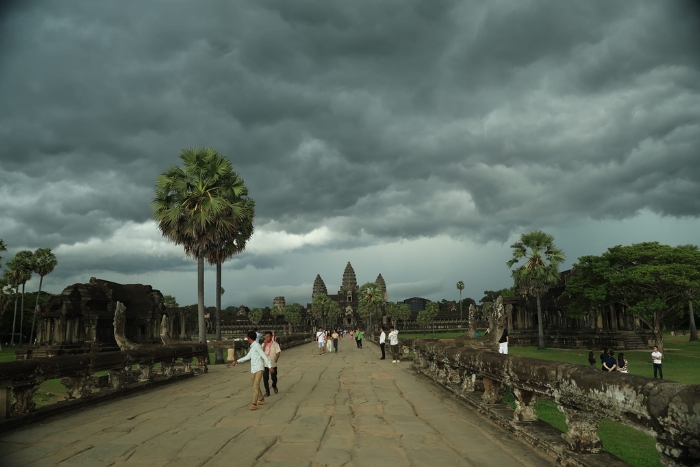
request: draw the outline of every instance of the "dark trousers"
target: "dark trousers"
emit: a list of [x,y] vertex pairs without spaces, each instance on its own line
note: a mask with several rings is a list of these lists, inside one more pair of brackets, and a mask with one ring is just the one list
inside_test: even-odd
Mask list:
[[654,373],[654,378],[657,378],[657,371],[658,369],[659,378],[663,380],[662,364],[653,363]]
[[357,348],[360,349],[362,348],[362,339],[356,339]]
[[277,388],[277,382],[278,370],[279,369],[275,368],[275,372],[271,373],[270,372],[269,368],[265,367],[263,375],[263,382],[265,389],[266,394],[270,394],[270,389],[269,380],[271,375],[272,383],[272,388]]
[[382,354],[381,359],[385,359],[385,343],[380,343],[381,352]]
[[338,352],[338,339],[333,339],[333,347],[336,353]]

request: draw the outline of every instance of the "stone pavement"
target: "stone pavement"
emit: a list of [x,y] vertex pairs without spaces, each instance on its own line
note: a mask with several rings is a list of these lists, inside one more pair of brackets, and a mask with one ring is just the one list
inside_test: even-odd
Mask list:
[[251,392],[248,362],[237,367],[211,365],[208,374],[96,406],[0,435],[0,467],[94,466],[175,466],[179,467],[306,466],[466,466],[531,467],[555,465],[554,461],[495,425],[436,386],[415,375],[407,362],[392,365],[391,360],[379,360],[379,348],[369,342],[359,351],[349,339],[341,340],[339,353],[319,356],[313,343],[283,351],[280,361],[279,395],[272,394],[256,411],[249,411]]

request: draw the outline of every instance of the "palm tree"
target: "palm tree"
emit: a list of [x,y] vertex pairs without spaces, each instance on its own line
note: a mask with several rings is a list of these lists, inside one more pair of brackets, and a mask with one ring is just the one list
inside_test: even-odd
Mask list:
[[329,300],[329,306],[326,313],[330,323],[333,329],[334,328],[337,320],[340,315],[340,307],[337,302],[333,300]]
[[463,326],[462,321],[462,316],[463,318],[462,311],[462,290],[464,290],[465,286],[464,282],[460,280],[460,281],[457,282],[456,286],[459,291],[460,297],[460,326]]
[[429,318],[432,323],[433,337],[435,337],[434,322],[435,318],[438,314],[440,309],[439,303],[437,302],[429,302],[427,305],[425,310]]
[[363,318],[368,321],[368,331],[371,331],[371,318],[374,313],[380,311],[384,301],[383,293],[379,284],[369,282],[362,285],[359,289],[359,307],[358,311]]
[[[0,252],[7,251],[6,245],[4,242],[4,240],[0,239]],[[1,255],[0,258],[0,267],[2,267],[2,261],[1,263],[2,257]]]
[[314,297],[312,301],[311,314],[315,321],[317,326],[325,326],[323,319],[327,315],[330,310],[331,304],[330,306],[331,300],[327,295],[323,294],[319,294]]
[[565,259],[564,252],[554,245],[554,237],[542,231],[538,230],[520,235],[522,240],[511,245],[513,257],[507,264],[510,269],[521,261],[526,263],[511,271],[515,286],[523,295],[530,295],[536,297],[538,317],[538,349],[545,349],[542,314],[540,298],[550,288],[559,282],[559,266]]
[[34,265],[33,272],[40,275],[40,281],[34,313],[34,317],[29,338],[30,345],[33,341],[33,336],[36,318],[40,305],[40,300],[43,281],[43,277],[51,273],[57,264],[57,260],[54,254],[52,253],[50,248],[40,248],[34,251]]
[[184,149],[179,156],[185,167],[171,166],[157,178],[154,198],[151,203],[154,217],[163,236],[178,244],[183,245],[186,254],[197,259],[198,265],[198,317],[199,337],[200,343],[206,343],[206,332],[204,298],[204,262],[207,245],[218,242],[235,234],[244,210],[241,205],[231,201],[243,195],[245,189],[243,182],[233,171],[230,161],[212,148]]
[[[216,264],[216,309],[215,313],[216,327],[216,340],[221,341],[221,297],[223,294],[223,287],[221,287],[222,265],[225,260],[244,251],[247,243],[254,231],[253,220],[255,212],[255,208],[253,200],[248,198],[243,198],[248,194],[246,189],[243,194],[236,199],[230,201],[243,205],[244,212],[243,217],[237,220],[237,227],[234,233],[226,237],[219,238],[219,241],[207,244],[206,253],[207,261],[211,264]],[[218,347],[215,351],[215,364],[224,364],[223,349]]]
[[[19,344],[22,345],[23,311],[24,313],[24,296],[26,284],[31,278],[34,267],[34,258],[33,253],[29,250],[22,250],[15,255],[12,259],[7,262],[7,267],[10,272],[10,278],[11,282],[16,288],[16,293],[19,293],[19,285],[22,285],[19,339]],[[13,326],[11,342],[14,346],[14,338],[16,318],[17,300],[15,298],[15,311],[13,321]]]
[[[12,301],[13,297],[15,294],[10,283],[8,278],[8,274],[4,274],[0,279],[0,318],[2,317]],[[0,339],[0,353],[2,350],[2,339]],[[5,273],[9,272],[6,269]]]

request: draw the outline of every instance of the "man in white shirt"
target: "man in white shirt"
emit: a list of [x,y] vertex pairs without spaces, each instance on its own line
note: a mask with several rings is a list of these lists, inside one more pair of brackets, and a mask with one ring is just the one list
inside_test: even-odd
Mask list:
[[318,344],[319,352],[319,356],[324,354],[325,352],[325,333],[321,327],[319,327],[316,336]]
[[657,378],[657,370],[659,375],[660,379],[663,379],[662,364],[663,354],[659,351],[658,346],[654,346],[651,354],[653,363],[654,374],[654,378]]
[[379,338],[379,343],[381,350],[382,355],[380,359],[383,360],[385,359],[385,349],[386,335],[384,331],[383,327],[379,327],[381,332]]
[[390,327],[390,332],[388,336],[393,358],[392,363],[400,363],[398,336],[398,330],[395,330],[393,326]]
[[238,360],[234,360],[231,365],[235,366],[240,362],[251,361],[251,379],[253,386],[253,401],[249,410],[256,410],[258,405],[264,404],[264,400],[260,386],[264,368],[268,367],[273,374],[276,369],[272,366],[272,362],[264,352],[261,345],[256,341],[256,331],[249,331],[246,336],[248,342],[250,346],[247,355]]
[[273,338],[273,333],[270,331],[266,331],[264,335],[264,341],[262,345],[263,350],[270,360],[275,370],[271,372],[269,368],[264,368],[263,378],[263,382],[265,389],[265,397],[270,396],[270,388],[269,381],[271,375],[272,383],[272,388],[277,395],[278,391],[277,385],[278,369],[277,363],[281,353],[281,349],[278,343]]

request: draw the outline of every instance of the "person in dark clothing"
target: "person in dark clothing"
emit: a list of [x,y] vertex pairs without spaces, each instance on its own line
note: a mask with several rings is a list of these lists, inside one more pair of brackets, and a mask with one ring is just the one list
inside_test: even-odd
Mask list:
[[603,363],[604,371],[606,371],[611,372],[616,370],[617,366],[617,362],[614,357],[614,351],[610,350],[607,357],[606,358]]
[[607,371],[604,366],[604,362],[607,357],[608,351],[608,349],[603,347],[602,352],[599,357],[600,359],[601,366],[601,370],[606,371]]
[[590,351],[588,357],[588,361],[591,368],[595,368],[596,364],[596,360],[594,356],[594,352],[592,351]]

